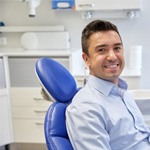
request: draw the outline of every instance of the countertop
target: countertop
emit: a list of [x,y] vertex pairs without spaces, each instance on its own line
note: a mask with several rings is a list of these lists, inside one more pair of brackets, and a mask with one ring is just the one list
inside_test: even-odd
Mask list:
[[14,50],[10,49],[5,50],[7,49],[3,50],[0,50],[0,56],[46,56],[44,55],[49,56],[70,56],[72,52],[76,51],[74,50],[70,51],[72,50],[28,50],[18,49]]

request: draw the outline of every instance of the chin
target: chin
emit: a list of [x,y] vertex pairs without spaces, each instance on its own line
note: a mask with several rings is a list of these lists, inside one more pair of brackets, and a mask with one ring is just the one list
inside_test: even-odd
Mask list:
[[118,75],[114,74],[116,75],[111,75],[107,76],[107,80],[111,81],[115,81],[118,80],[119,76],[120,75]]

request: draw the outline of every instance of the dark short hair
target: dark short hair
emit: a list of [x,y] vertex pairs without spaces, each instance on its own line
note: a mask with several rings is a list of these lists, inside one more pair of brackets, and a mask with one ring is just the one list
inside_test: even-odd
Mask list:
[[120,37],[121,39],[121,37],[118,30],[117,26],[108,21],[102,20],[97,20],[93,21],[90,23],[83,29],[82,34],[81,41],[82,47],[82,51],[88,55],[89,53],[88,54],[89,42],[90,36],[94,33],[104,31],[108,31],[112,30],[116,32],[117,32]]

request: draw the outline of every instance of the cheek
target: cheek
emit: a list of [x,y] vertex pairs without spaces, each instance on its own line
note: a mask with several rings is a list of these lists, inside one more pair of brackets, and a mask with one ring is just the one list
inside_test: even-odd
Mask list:
[[120,62],[121,61],[124,65],[125,62],[124,55],[123,54],[119,55]]
[[100,56],[95,57],[92,61],[91,59],[91,66],[93,66],[95,68],[99,68],[99,70],[102,65],[104,61],[104,59]]
[[87,62],[86,60],[86,65],[89,67],[94,68],[98,67],[99,68],[101,66],[105,59],[105,57],[101,55],[89,55],[91,56],[87,58],[89,58]]
[[106,57],[102,55],[99,55],[95,57],[95,61],[100,64],[101,64],[105,61]]

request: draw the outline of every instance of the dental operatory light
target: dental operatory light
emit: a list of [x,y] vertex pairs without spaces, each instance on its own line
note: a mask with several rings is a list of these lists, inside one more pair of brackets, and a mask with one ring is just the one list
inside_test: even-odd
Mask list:
[[23,0],[21,1],[26,2],[29,8],[29,17],[35,17],[36,15],[36,8],[40,5],[40,1],[42,0]]

